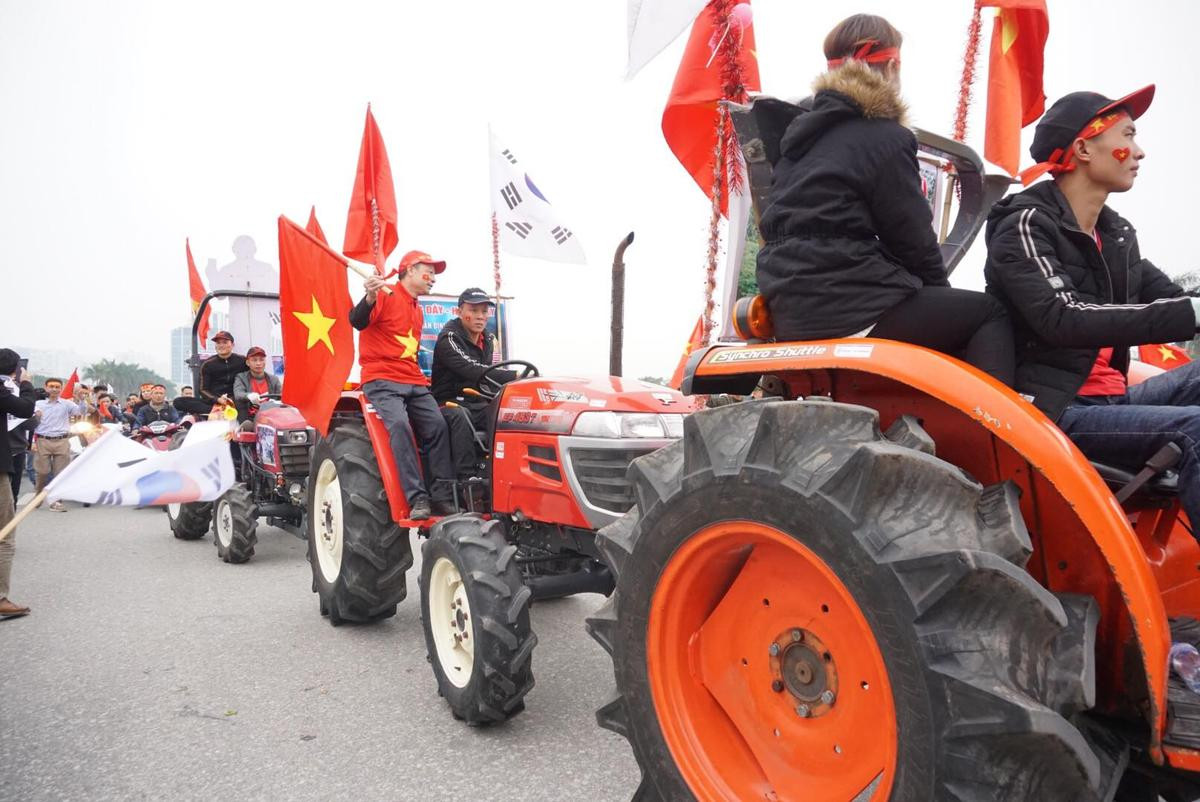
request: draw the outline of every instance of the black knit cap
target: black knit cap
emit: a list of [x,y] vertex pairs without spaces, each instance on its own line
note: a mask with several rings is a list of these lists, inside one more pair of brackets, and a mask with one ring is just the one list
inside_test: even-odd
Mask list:
[[1126,110],[1132,119],[1137,119],[1147,110],[1154,96],[1155,88],[1152,84],[1114,101],[1096,92],[1075,92],[1062,97],[1049,108],[1037,124],[1030,153],[1034,160],[1039,163],[1048,161],[1056,149],[1068,149],[1088,123],[1100,115],[1118,108]]

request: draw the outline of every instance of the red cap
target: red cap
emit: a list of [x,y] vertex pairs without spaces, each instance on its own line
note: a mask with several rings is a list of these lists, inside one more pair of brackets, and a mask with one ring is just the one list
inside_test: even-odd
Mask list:
[[258,346],[252,346],[247,352],[245,356],[247,358],[257,356],[261,356],[266,357],[267,354],[263,348]]
[[234,343],[234,337],[229,331],[221,330],[213,334],[210,340],[215,342],[220,339],[226,339]]
[[436,274],[442,273],[446,267],[446,262],[443,260],[436,260],[427,253],[416,250],[405,253],[401,260],[398,267],[398,271],[402,273],[412,266],[419,263],[425,263],[433,266]]

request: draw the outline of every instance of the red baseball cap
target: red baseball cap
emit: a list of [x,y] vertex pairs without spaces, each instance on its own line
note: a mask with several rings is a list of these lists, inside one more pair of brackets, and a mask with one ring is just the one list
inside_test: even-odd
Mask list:
[[413,250],[406,253],[401,259],[397,270],[402,273],[412,266],[419,263],[425,263],[433,266],[436,274],[442,273],[446,267],[446,262],[443,260],[436,260],[427,253],[417,250]]
[[212,335],[213,336],[209,339],[214,342],[221,339],[226,339],[234,343],[234,337],[229,331],[221,330]]
[[267,355],[265,351],[262,347],[256,346],[252,346],[247,352],[245,356],[248,358],[256,356],[261,356],[266,357]]

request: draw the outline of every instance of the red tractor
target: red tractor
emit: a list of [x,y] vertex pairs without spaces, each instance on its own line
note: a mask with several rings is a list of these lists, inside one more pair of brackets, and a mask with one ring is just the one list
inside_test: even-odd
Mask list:
[[669,389],[621,378],[543,378],[529,362],[503,362],[491,369],[519,368],[521,378],[504,386],[483,378],[492,426],[475,438],[487,468],[482,479],[458,483],[454,489],[462,514],[413,522],[397,476],[385,426],[361,392],[346,392],[336,407],[328,434],[313,449],[307,515],[312,587],[332,625],[391,617],[406,594],[406,571],[413,565],[409,528],[427,538],[422,548],[421,609],[427,648],[439,690],[456,716],[473,724],[503,721],[521,711],[533,681],[531,653],[537,641],[530,625],[529,606],[533,600],[586,592],[611,593],[612,578],[596,546],[595,531],[621,518],[636,502],[626,474],[631,461],[675,441],[694,402]]
[[[951,357],[906,344],[868,339],[774,343],[762,302],[742,299],[734,323],[741,338],[694,353],[683,389],[691,393],[744,393],[760,383],[775,387],[775,397],[700,412],[685,419],[683,439],[631,464],[634,510],[599,534],[600,547],[617,578],[616,590],[587,626],[612,658],[617,691],[598,713],[599,723],[627,737],[644,774],[636,799],[881,800],[1192,800],[1200,795],[1200,698],[1168,673],[1171,640],[1196,640],[1200,600],[1200,550],[1180,509],[1169,449],[1134,474],[1088,461],[1051,421],[1015,392]],[[1000,186],[984,180],[980,159],[963,146],[922,133],[923,147],[947,159],[962,189],[958,221],[944,248],[950,267],[963,256]],[[794,110],[769,98],[732,111],[757,203],[770,185],[770,151]]]

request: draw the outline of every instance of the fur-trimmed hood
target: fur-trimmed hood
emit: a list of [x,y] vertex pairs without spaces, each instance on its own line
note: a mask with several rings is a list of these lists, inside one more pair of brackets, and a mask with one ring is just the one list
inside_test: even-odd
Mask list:
[[812,85],[815,93],[811,110],[797,117],[789,126],[780,143],[782,152],[793,158],[803,155],[815,141],[834,125],[843,121],[856,118],[891,120],[907,128],[907,106],[893,87],[882,75],[864,64],[852,60],[837,68],[821,74]]

